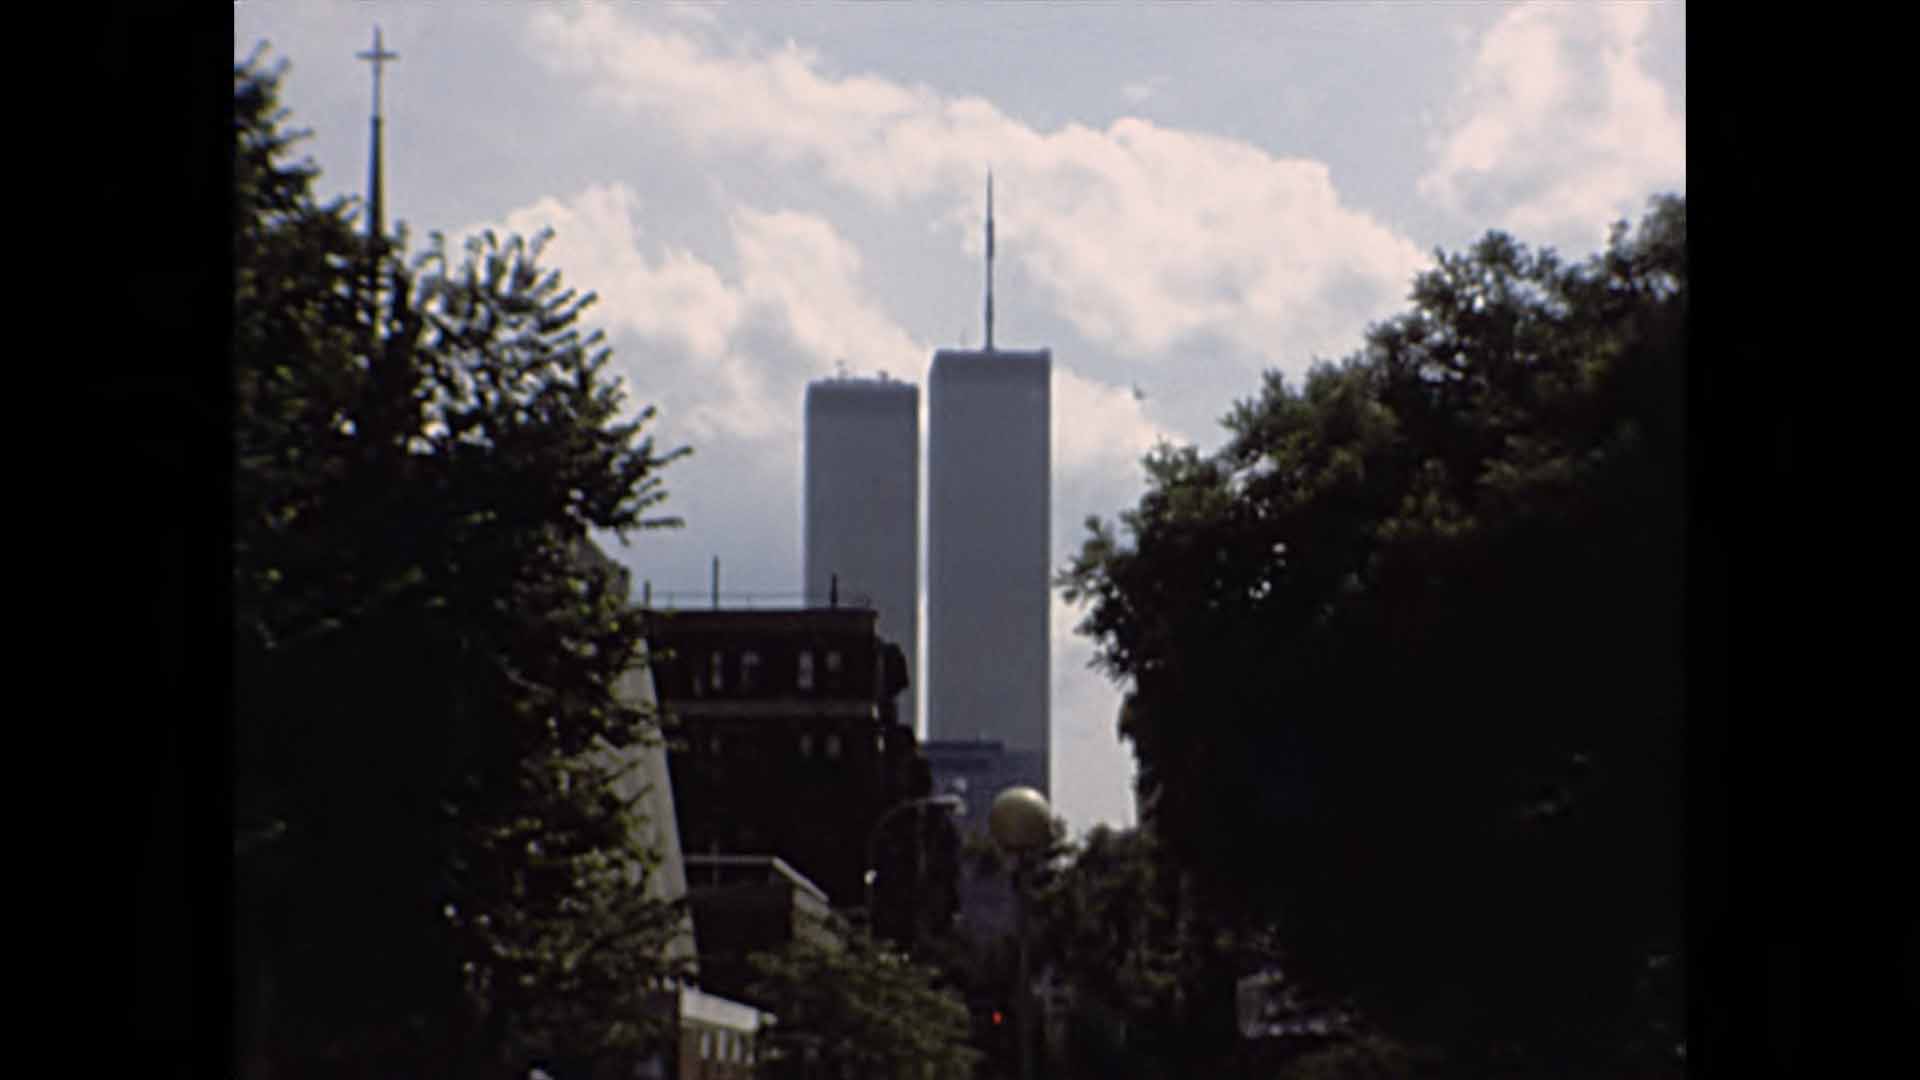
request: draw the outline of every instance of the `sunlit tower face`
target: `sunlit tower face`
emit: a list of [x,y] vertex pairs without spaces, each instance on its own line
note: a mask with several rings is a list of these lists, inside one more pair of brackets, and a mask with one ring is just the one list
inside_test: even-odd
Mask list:
[[1050,350],[980,351],[943,350],[935,354],[929,382],[928,549],[928,622],[927,677],[930,739],[999,739],[1010,753],[1031,757],[1022,781],[1048,792],[1047,754],[1049,746]]
[[1049,644],[1050,450],[1051,350],[1002,350],[994,344],[993,264],[995,249],[992,176],[986,186],[984,349],[936,351],[929,377],[927,671],[928,739],[999,741],[1011,780],[1050,792]]

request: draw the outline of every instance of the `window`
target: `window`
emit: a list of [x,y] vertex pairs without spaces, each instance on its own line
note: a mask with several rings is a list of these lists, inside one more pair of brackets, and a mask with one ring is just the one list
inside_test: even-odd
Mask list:
[[825,656],[825,663],[827,682],[830,687],[838,687],[842,666],[842,654],[837,650],[829,650]]
[[740,664],[740,688],[742,692],[750,692],[755,689],[759,669],[761,661],[759,654],[753,650],[746,650],[741,653]]
[[813,737],[811,733],[802,733],[799,738],[800,752],[803,757],[811,757],[814,749]]
[[710,654],[709,677],[709,684],[716,693],[724,690],[724,652],[716,650]]
[[713,1056],[713,1031],[704,1029],[701,1034],[700,1049],[700,1057],[704,1060],[711,1060]]
[[811,650],[802,650],[797,655],[796,684],[797,688],[802,691],[811,691],[814,687],[814,658]]
[[839,735],[835,733],[826,735],[825,746],[825,756],[830,759],[838,759],[841,751],[841,740]]

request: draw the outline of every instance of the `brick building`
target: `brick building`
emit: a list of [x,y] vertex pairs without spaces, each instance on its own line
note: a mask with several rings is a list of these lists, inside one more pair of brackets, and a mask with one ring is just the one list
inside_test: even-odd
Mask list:
[[897,698],[907,685],[903,651],[875,634],[875,611],[866,608],[829,608],[649,610],[648,631],[655,682],[661,700],[681,849],[686,856],[776,856],[825,893],[833,908],[856,909],[863,903],[869,831],[889,806],[925,792],[926,770],[914,733],[898,719]]

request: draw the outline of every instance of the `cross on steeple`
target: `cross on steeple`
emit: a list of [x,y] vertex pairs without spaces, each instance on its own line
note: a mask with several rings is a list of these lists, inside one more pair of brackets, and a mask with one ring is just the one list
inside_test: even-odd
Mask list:
[[383,49],[380,31],[376,25],[372,50],[355,54],[357,58],[371,63],[373,72],[373,110],[371,116],[371,151],[370,156],[368,233],[370,241],[377,245],[384,229],[381,157],[381,128],[382,124],[381,69],[383,63],[398,60],[398,54]]
[[374,32],[374,43],[371,51],[355,54],[358,59],[369,61],[373,69],[374,107],[373,114],[376,119],[380,116],[381,97],[380,91],[381,64],[398,59],[398,54],[383,49],[379,28],[376,26]]

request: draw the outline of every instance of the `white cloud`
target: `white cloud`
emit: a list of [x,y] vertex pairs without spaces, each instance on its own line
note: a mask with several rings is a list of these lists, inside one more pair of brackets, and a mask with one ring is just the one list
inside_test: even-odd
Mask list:
[[[1148,404],[1129,387],[1112,385],[1081,374],[1055,361],[1052,378],[1052,468],[1054,480],[1053,548],[1056,568],[1064,567],[1084,538],[1083,521],[1088,512],[1104,514],[1137,500],[1142,484],[1138,460],[1159,439],[1179,441],[1179,433],[1149,416]],[[1132,821],[1133,808],[1131,786],[1121,781],[1133,774],[1132,752],[1113,735],[1121,691],[1103,676],[1088,670],[1093,644],[1073,631],[1084,615],[1055,592],[1050,604],[1054,798],[1057,805],[1071,809],[1070,824],[1079,832],[1101,820],[1117,826]]]
[[1128,83],[1122,86],[1121,93],[1130,102],[1137,104],[1143,103],[1158,94],[1158,90],[1166,81],[1165,76],[1157,76],[1147,80]]
[[778,310],[795,343],[815,360],[811,374],[825,374],[843,360],[850,369],[865,371],[894,367],[929,354],[930,348],[914,340],[883,312],[859,282],[860,254],[823,217],[791,211],[763,213],[744,208],[735,210],[731,221],[744,290],[750,302]]
[[1466,86],[1454,104],[1452,121],[1435,143],[1437,162],[1418,182],[1419,193],[1437,206],[1478,223],[1497,223],[1524,238],[1571,248],[1574,256],[1598,244],[1613,220],[1641,215],[1646,197],[1659,190],[1685,190],[1685,118],[1641,61],[1652,8],[1625,4],[1543,4],[1515,7],[1481,38]]
[[1175,433],[1147,418],[1143,402],[1131,389],[1104,383],[1081,375],[1056,360],[1052,369],[1052,459],[1055,475],[1085,473],[1101,476],[1127,473],[1157,439],[1176,439]]
[[805,380],[831,371],[836,360],[864,369],[928,352],[895,324],[859,285],[860,256],[824,218],[793,211],[763,211],[737,206],[729,218],[739,273],[731,282],[713,265],[688,251],[668,246],[644,250],[640,197],[623,184],[597,185],[567,199],[549,197],[505,214],[496,231],[530,236],[550,226],[555,233],[542,262],[565,268],[566,281],[599,294],[586,319],[613,337],[627,335],[633,348],[615,348],[616,361],[664,412],[674,413],[692,437],[763,439],[791,436],[797,431],[796,405]]
[[1411,243],[1365,216],[1342,206],[1325,167],[1314,161],[1274,158],[1256,147],[1223,137],[1173,130],[1136,118],[1121,118],[1103,132],[1071,127],[1052,137],[1020,196],[1019,228],[1008,241],[1040,283],[1058,295],[1063,312],[1094,340],[1149,352],[1161,351],[1190,335],[1216,335],[1258,354],[1338,353],[1352,347],[1359,329],[1399,299],[1424,259]]
[[592,319],[611,333],[628,332],[649,338],[674,338],[698,357],[718,358],[743,317],[743,299],[705,262],[687,251],[665,247],[651,263],[641,251],[640,197],[624,184],[596,185],[567,200],[550,197],[506,214],[500,230],[530,236],[549,226],[555,233],[542,261],[565,268],[566,280],[598,293],[600,302],[591,310]]
[[981,173],[991,164],[1000,201],[1000,255],[1015,262],[1094,343],[1142,353],[1163,351],[1187,335],[1214,335],[1255,353],[1303,366],[1309,352],[1333,356],[1351,349],[1366,322],[1390,312],[1426,258],[1411,242],[1341,201],[1323,164],[1277,157],[1242,141],[1121,118],[1102,131],[1075,124],[1042,134],[977,98],[953,97],[879,78],[825,74],[818,56],[793,44],[765,52],[714,53],[686,36],[630,24],[608,7],[543,11],[532,18],[541,53],[585,79],[595,100],[669,126],[696,147],[815,164],[825,176],[883,206],[932,195],[949,206],[944,222],[976,256]]
[[665,5],[665,12],[668,18],[708,26],[717,24],[719,18],[720,0],[673,0]]
[[1116,828],[1133,823],[1134,809],[1130,780],[1135,771],[1131,747],[1115,737],[1121,690],[1103,675],[1087,670],[1094,650],[1090,641],[1073,633],[1084,613],[1064,601],[1056,591],[1050,606],[1052,684],[1052,747],[1051,751],[1052,799],[1077,834],[1102,821]]

